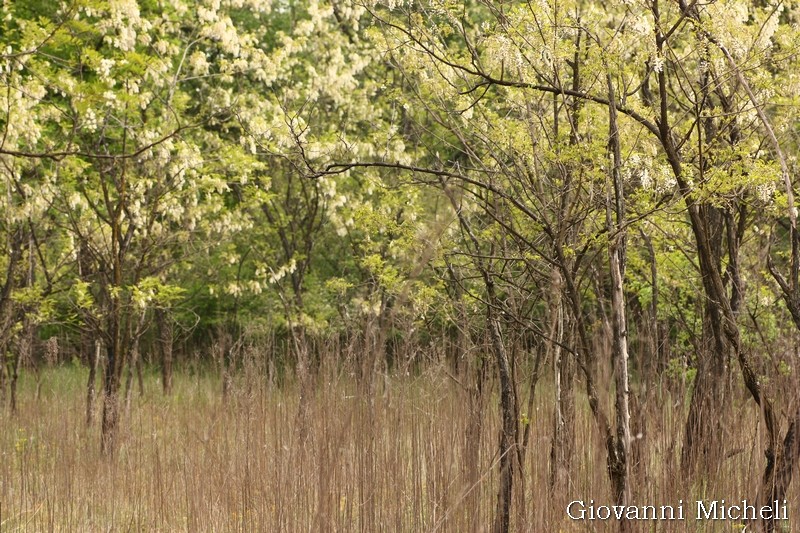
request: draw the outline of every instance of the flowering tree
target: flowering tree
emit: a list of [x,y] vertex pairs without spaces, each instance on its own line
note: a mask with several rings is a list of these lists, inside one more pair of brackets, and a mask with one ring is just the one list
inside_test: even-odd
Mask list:
[[[63,8],[17,6],[8,33],[22,51],[5,56],[7,99],[6,133],[0,151],[5,157],[39,169],[39,191],[51,191],[52,205],[76,262],[76,277],[71,290],[73,303],[92,332],[104,342],[107,359],[104,378],[103,445],[110,451],[119,416],[118,397],[123,370],[147,325],[147,311],[155,304],[175,297],[165,275],[173,264],[195,248],[201,236],[207,239],[228,229],[216,216],[224,210],[223,195],[229,184],[254,168],[243,147],[221,135],[230,116],[230,103],[223,100],[243,51],[229,14],[202,7],[186,27],[186,6],[177,2],[160,11],[141,10],[135,2],[78,2]],[[214,77],[229,79],[210,88],[204,81],[210,77],[206,54],[219,57]]]
[[[797,457],[792,421],[781,444],[774,407],[743,344],[738,317],[745,298],[739,255],[754,213],[788,201],[791,232],[796,224],[789,166],[775,132],[785,121],[764,108],[764,102],[781,88],[780,98],[794,98],[796,84],[782,76],[794,69],[792,14],[783,6],[665,4],[631,2],[610,10],[586,2],[497,5],[481,2],[454,3],[436,2],[371,2],[371,9],[382,31],[375,33],[376,42],[401,72],[409,109],[419,108],[418,131],[432,132],[428,156],[409,164],[375,157],[325,166],[326,171],[364,167],[391,168],[430,177],[432,185],[446,178],[464,188],[497,226],[496,233],[475,234],[473,255],[479,260],[496,259],[497,248],[479,251],[482,244],[514,237],[521,259],[503,256],[503,261],[537,260],[561,273],[568,308],[580,334],[571,348],[585,377],[590,408],[606,446],[610,479],[617,502],[630,501],[627,477],[630,439],[624,289],[626,228],[677,199],[686,208],[705,299],[702,309],[704,341],[694,362],[698,372],[687,423],[683,468],[692,472],[700,456],[707,468],[720,459],[713,422],[725,408],[722,392],[729,359],[737,361],[745,388],[759,407],[769,432],[765,444],[768,456],[760,497],[766,501],[783,492],[791,475],[776,482],[775,457],[780,456],[786,474]],[[603,240],[607,240],[612,301],[616,400],[614,425],[602,408],[594,375],[593,344],[581,282],[603,286],[594,276],[581,277],[583,262]],[[502,483],[495,530],[507,529],[509,482]],[[579,213],[579,224],[562,212],[552,220],[547,215],[565,207]],[[773,271],[789,301],[795,286]],[[488,292],[497,274],[484,270]],[[503,350],[498,350],[498,366],[503,367]],[[562,189],[561,201],[549,195]]]
[[[636,498],[631,485],[638,395],[630,376],[669,367],[694,376],[682,452],[683,473],[713,472],[725,456],[720,414],[728,408],[728,377],[737,374],[764,422],[766,461],[758,498],[765,501],[784,498],[800,455],[797,407],[776,402],[793,384],[754,350],[764,298],[781,296],[796,325],[800,323],[800,239],[796,221],[794,104],[800,91],[796,78],[797,9],[787,4],[626,2],[611,7],[590,2],[305,1],[228,0],[138,2],[123,0],[78,0],[60,5],[40,1],[7,3],[0,24],[0,231],[7,245],[0,261],[0,350],[61,311],[67,323],[78,317],[86,345],[105,346],[103,446],[112,451],[124,370],[133,368],[154,316],[165,355],[164,390],[168,390],[169,309],[182,304],[208,316],[219,314],[235,336],[249,325],[277,331],[296,370],[303,399],[309,395],[315,358],[312,336],[339,335],[360,342],[361,374],[369,389],[392,363],[391,344],[414,337],[397,333],[457,328],[490,352],[500,385],[499,485],[494,530],[509,530],[515,479],[521,479],[530,429],[517,374],[531,345],[543,348],[532,363],[534,376],[549,358],[555,383],[550,485],[556,495],[574,472],[575,383],[583,381],[590,413],[603,444],[611,493],[620,505]],[[679,359],[664,356],[666,344],[683,345]],[[479,397],[485,375],[479,369],[470,388]],[[602,364],[613,368],[613,380],[603,382]],[[19,357],[9,365],[12,378],[19,368]]]

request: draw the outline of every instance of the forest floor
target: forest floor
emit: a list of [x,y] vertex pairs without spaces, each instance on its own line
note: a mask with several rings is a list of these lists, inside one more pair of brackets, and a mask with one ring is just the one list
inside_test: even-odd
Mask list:
[[[371,393],[347,374],[318,377],[302,414],[298,385],[277,385],[257,376],[238,376],[227,398],[222,397],[220,379],[212,373],[176,374],[173,395],[164,397],[157,375],[144,375],[144,395],[135,390],[117,438],[117,450],[111,457],[101,454],[97,405],[92,426],[86,427],[86,370],[69,365],[26,375],[20,382],[19,411],[0,415],[0,531],[169,531],[360,532],[489,531],[495,503],[498,430],[496,387],[489,386],[480,405],[459,380],[443,367],[435,367],[419,375],[386,377],[373,384]],[[634,497],[639,504],[665,505],[685,501],[686,521],[637,523],[635,531],[742,531],[741,523],[694,521],[695,498],[739,500],[753,495],[763,461],[745,426],[758,420],[754,411],[726,436],[731,453],[714,479],[701,486],[683,486],[678,469],[683,416],[682,401],[654,397],[634,423],[636,468],[633,475]],[[521,427],[530,424],[528,447],[520,453],[524,473],[521,484],[516,473],[512,531],[617,531],[614,521],[569,521],[565,509],[570,500],[610,502],[601,443],[579,393],[574,462],[567,486],[555,491],[549,487],[549,466],[553,428],[552,391],[542,382],[529,413],[526,398],[520,399]],[[800,520],[797,490],[793,488],[789,511]]]

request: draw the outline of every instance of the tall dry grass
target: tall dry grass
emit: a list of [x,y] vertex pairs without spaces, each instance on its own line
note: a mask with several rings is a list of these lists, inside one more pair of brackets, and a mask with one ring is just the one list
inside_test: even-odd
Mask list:
[[[85,428],[84,370],[68,366],[43,371],[38,384],[28,377],[21,382],[19,413],[0,415],[0,532],[32,531],[345,532],[422,531],[461,532],[489,530],[495,501],[498,430],[496,386],[488,386],[479,437],[471,437],[469,393],[444,365],[432,364],[418,375],[390,375],[369,396],[351,374],[327,369],[318,375],[308,405],[305,431],[297,430],[298,387],[289,381],[278,386],[253,370],[237,377],[229,397],[223,402],[219,377],[211,374],[176,374],[173,397],[163,397],[156,376],[146,378],[144,397],[135,397],[118,439],[118,450],[112,458],[100,454],[98,427]],[[754,495],[764,453],[752,438],[759,414],[743,401],[743,410],[732,415],[725,447],[734,451],[712,477],[698,481],[682,480],[678,470],[686,394],[655,390],[640,406],[633,433],[643,433],[635,445],[634,496],[638,503],[673,504],[682,498],[690,515],[694,497],[737,499]],[[580,394],[578,398],[577,453],[568,491],[556,495],[548,487],[548,466],[552,428],[552,391],[545,380],[538,386],[534,412],[522,414],[532,422],[531,443],[524,458],[523,478],[516,476],[512,521],[514,531],[616,531],[615,523],[574,523],[567,520],[563,508],[572,498],[610,502],[602,445]],[[639,523],[636,531],[742,531],[733,523],[686,522]],[[792,490],[791,512],[800,519],[797,490]]]

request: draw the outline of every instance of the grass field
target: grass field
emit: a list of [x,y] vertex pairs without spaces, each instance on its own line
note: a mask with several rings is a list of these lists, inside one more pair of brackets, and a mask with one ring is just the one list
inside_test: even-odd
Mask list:
[[[119,436],[118,452],[109,458],[100,453],[99,428],[85,425],[85,369],[69,366],[43,371],[37,383],[28,373],[21,383],[19,412],[0,415],[0,531],[258,531],[273,532],[489,531],[496,493],[497,412],[494,387],[486,401],[478,437],[470,423],[470,395],[450,373],[437,366],[416,377],[387,377],[373,396],[365,394],[348,375],[319,376],[303,425],[298,419],[299,388],[289,383],[279,387],[255,376],[238,376],[230,396],[223,402],[218,376],[176,374],[174,395],[163,397],[156,376],[145,376],[145,395],[135,395]],[[739,499],[753,495],[762,465],[760,451],[747,436],[758,415],[749,405],[725,437],[733,453],[718,474],[703,487],[683,487],[677,469],[683,417],[680,403],[657,398],[640,408],[633,484],[636,502],[663,505],[685,500],[688,515],[695,497]],[[614,523],[567,521],[564,508],[571,499],[610,502],[601,445],[579,394],[576,456],[568,490],[554,494],[547,481],[552,429],[552,392],[542,383],[532,413],[522,412],[531,424],[531,442],[524,456],[524,476],[516,475],[512,522],[514,531],[616,531]],[[742,531],[740,524],[687,521],[638,523],[641,531]],[[800,518],[796,489],[792,490],[790,513]]]

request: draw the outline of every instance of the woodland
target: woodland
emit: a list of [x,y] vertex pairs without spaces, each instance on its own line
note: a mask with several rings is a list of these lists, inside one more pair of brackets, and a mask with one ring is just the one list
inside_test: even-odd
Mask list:
[[[795,531],[800,524],[800,376],[800,235],[798,225],[800,118],[800,3],[795,0],[622,0],[1,0],[0,28],[0,531],[29,531]],[[575,500],[611,506],[663,505],[722,499],[788,507],[788,517],[707,521],[572,520],[565,509]]]

